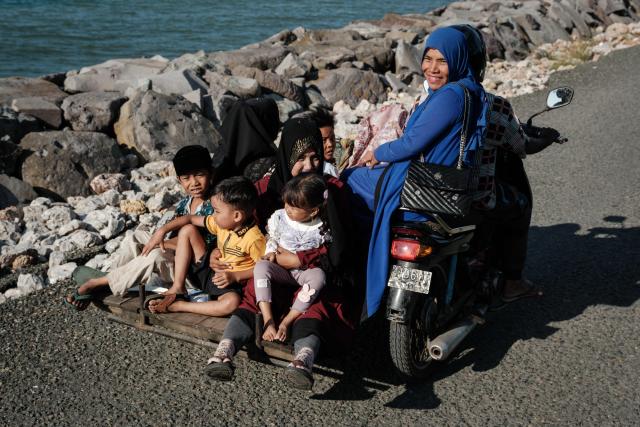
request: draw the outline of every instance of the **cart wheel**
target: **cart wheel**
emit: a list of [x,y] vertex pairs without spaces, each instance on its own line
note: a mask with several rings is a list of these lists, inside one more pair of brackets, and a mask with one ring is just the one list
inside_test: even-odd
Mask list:
[[427,378],[430,373],[429,368],[433,361],[428,352],[428,340],[436,318],[437,310],[436,302],[430,297],[423,297],[414,306],[410,316],[410,322],[404,323],[389,321],[389,343],[391,359],[404,380],[418,380]]

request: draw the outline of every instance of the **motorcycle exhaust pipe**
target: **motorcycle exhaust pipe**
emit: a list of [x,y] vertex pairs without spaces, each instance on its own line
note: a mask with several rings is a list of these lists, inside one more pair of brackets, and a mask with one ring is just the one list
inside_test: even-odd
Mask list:
[[439,361],[446,360],[463,340],[475,327],[479,323],[477,319],[471,316],[454,325],[454,327],[443,333],[430,342],[428,350],[431,357],[435,360]]

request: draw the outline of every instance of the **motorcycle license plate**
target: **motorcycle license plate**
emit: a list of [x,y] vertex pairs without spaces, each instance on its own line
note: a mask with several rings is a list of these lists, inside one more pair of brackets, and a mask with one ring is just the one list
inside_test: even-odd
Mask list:
[[393,265],[388,283],[388,286],[420,293],[427,294],[429,293],[432,272],[407,267],[398,265]]

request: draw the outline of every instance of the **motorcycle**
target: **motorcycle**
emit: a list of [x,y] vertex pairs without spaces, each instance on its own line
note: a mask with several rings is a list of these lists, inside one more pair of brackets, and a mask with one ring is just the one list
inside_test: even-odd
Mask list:
[[[392,224],[391,263],[390,275],[387,282],[388,291],[386,309],[389,331],[389,350],[392,361],[398,372],[409,379],[421,379],[428,376],[433,361],[446,361],[477,325],[483,324],[490,305],[501,294],[504,281],[499,271],[487,265],[480,269],[470,266],[470,245],[476,226],[472,224],[454,224],[450,219],[428,212],[421,212],[429,215],[434,220],[425,222],[400,222]],[[546,108],[530,117],[523,129],[534,138],[539,129],[532,125],[532,119],[542,113],[568,105],[573,98],[573,89],[566,86],[549,91]],[[527,188],[521,191],[530,192],[520,158],[516,157],[515,167],[524,178]],[[563,143],[568,139],[558,136],[554,142]],[[511,160],[504,150],[503,163]]]

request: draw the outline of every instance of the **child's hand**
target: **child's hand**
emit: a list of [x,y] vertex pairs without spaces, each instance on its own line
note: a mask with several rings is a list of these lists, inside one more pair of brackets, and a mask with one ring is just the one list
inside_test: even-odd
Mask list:
[[288,324],[282,322],[278,328],[278,329],[275,335],[275,340],[283,342],[285,342],[287,338]]
[[211,252],[209,263],[210,267],[215,271],[225,270],[231,268],[231,264],[219,261],[222,256],[220,249],[216,248]]
[[159,246],[162,251],[165,252],[164,243],[164,236],[165,234],[162,228],[156,231],[151,237],[147,243],[142,250],[141,255],[144,256],[148,255],[156,246]]
[[276,254],[276,263],[284,268],[289,270],[299,268],[301,265],[300,259],[299,259],[297,254],[293,252],[287,250],[279,246],[278,246]]
[[223,289],[227,287],[232,283],[236,282],[235,276],[232,272],[224,271],[216,271],[216,272],[213,278],[213,283],[219,288]]
[[275,252],[271,252],[266,254],[260,259],[265,260],[271,262],[276,262],[276,254]]

